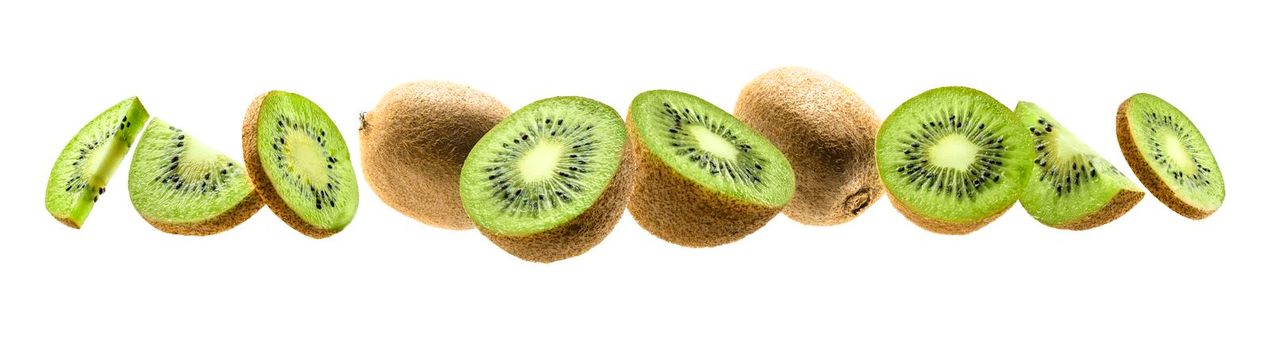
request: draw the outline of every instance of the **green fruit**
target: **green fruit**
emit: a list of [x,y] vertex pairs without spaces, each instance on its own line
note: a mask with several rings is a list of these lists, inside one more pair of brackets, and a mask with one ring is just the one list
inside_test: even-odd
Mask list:
[[1167,102],[1153,95],[1141,93],[1128,98],[1120,105],[1116,120],[1118,140],[1123,154],[1138,178],[1153,195],[1179,214],[1194,219],[1201,219],[1210,215],[1221,206],[1225,196],[1224,180],[1214,157],[1206,141],[1195,125],[1179,110]]
[[69,141],[54,163],[46,189],[46,208],[53,217],[70,227],[80,228],[100,196],[104,194],[106,186],[118,165],[129,150],[136,135],[150,117],[137,97],[131,97],[116,104],[100,114],[86,125]]
[[790,163],[780,151],[764,137],[731,115],[712,104],[689,94],[666,90],[643,92],[635,98],[630,108],[627,127],[634,138],[637,169],[629,209],[638,223],[655,235],[669,242],[690,247],[709,247],[736,241],[762,227],[788,203],[793,195],[795,178]]
[[333,122],[321,108],[303,96],[283,91],[271,91],[256,98],[248,109],[243,128],[243,146],[245,163],[252,185],[272,211],[293,228],[313,238],[324,238],[339,232],[353,220],[358,204],[358,188],[345,141]]
[[221,232],[240,224],[259,210],[264,203],[250,185],[243,165],[220,152],[200,142],[186,132],[155,118],[149,123],[137,144],[129,171],[129,192],[132,203],[140,215],[153,226],[169,233],[191,235],[207,235]]
[[1121,216],[1136,205],[1144,195],[1144,191],[1112,165],[1084,143],[1045,111],[1035,104],[1020,101],[1015,109],[1015,113],[1031,134],[1037,154],[1033,166],[1030,182],[1019,202],[1036,219],[1042,223],[1056,228],[1082,230],[1100,226]]
[[1028,182],[1035,153],[1029,134],[1009,109],[990,96],[980,91],[964,87],[941,87],[924,92],[903,103],[883,122],[877,139],[876,154],[880,174],[894,206],[911,221],[930,231],[948,234],[965,234],[981,228],[1001,215],[1018,200]]
[[513,113],[498,124],[475,144],[464,163],[460,177],[460,194],[464,208],[479,230],[500,248],[522,259],[539,262],[550,262],[580,255],[599,243],[607,236],[619,219],[629,195],[630,152],[621,117],[614,109],[597,101],[580,97],[556,97],[537,101]]

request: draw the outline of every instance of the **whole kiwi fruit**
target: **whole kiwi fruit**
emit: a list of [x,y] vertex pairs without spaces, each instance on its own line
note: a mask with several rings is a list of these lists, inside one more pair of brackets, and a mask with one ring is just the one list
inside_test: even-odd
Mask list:
[[767,72],[757,77],[742,89],[735,108],[735,116],[767,138],[788,157],[795,173],[796,189],[793,197],[783,211],[790,218],[808,225],[833,225],[850,221],[878,200],[884,191],[876,169],[873,147],[881,121],[870,107],[848,87],[825,74],[802,67],[782,67]]
[[511,112],[507,107],[490,95],[464,85],[441,81],[414,81],[396,86],[383,96],[376,107],[363,116],[359,130],[363,172],[371,188],[385,204],[404,214],[428,225],[455,230],[469,229],[475,226],[462,207],[459,191],[459,178],[462,166],[470,150],[486,133]]

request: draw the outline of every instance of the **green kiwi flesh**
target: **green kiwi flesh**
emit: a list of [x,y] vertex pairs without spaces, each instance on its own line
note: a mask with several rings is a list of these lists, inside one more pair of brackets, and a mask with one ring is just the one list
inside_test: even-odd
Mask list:
[[260,209],[263,204],[249,182],[243,165],[196,139],[183,130],[158,119],[152,119],[137,143],[129,171],[129,194],[134,207],[143,218],[160,230],[170,233],[192,235],[205,235],[217,233],[238,225]]
[[345,140],[334,123],[320,107],[301,95],[283,91],[272,91],[258,97],[249,108],[244,123],[243,146],[246,165],[251,183],[271,210],[292,227],[313,238],[324,238],[340,231],[352,221],[358,205],[358,189]]
[[637,175],[629,209],[638,223],[655,235],[669,242],[690,247],[710,247],[736,241],[760,228],[785,206],[793,196],[795,175],[785,155],[759,133],[719,107],[690,94],[667,90],[655,90],[642,93],[633,100],[627,124],[636,140]]
[[1118,218],[1138,203],[1144,195],[1143,190],[1115,167],[1085,144],[1047,112],[1033,103],[1020,101],[1014,110],[1019,119],[1032,135],[1036,151],[1030,183],[1020,199],[1022,205],[1030,215],[1043,224],[1054,227],[1068,229],[1086,229],[1096,227]]
[[624,208],[629,191],[629,155],[626,132],[620,115],[610,107],[597,101],[580,97],[555,97],[534,102],[514,112],[495,126],[474,145],[462,168],[460,176],[460,196],[465,210],[478,229],[504,250],[525,260],[550,262],[582,254],[602,240],[616,223]]
[[1184,216],[1199,220],[1210,215],[1222,205],[1225,195],[1225,188],[1222,173],[1204,137],[1188,117],[1175,107],[1162,99],[1153,95],[1141,93],[1132,96],[1122,103],[1117,114],[1117,136],[1122,152],[1134,173],[1148,190],[1170,208]]
[[892,202],[901,213],[920,226],[937,233],[962,234],[971,232],[987,224],[1003,213],[1018,200],[1028,182],[1035,153],[1030,137],[1009,108],[983,92],[965,87],[941,87],[924,92],[902,103],[881,125],[875,151],[881,178],[889,193]]
[[128,152],[136,136],[150,117],[137,97],[130,97],[114,105],[101,113],[84,126],[67,144],[57,158],[51,171],[46,189],[46,208],[55,219],[73,228],[81,227],[99,198],[105,192],[105,188],[116,168]]

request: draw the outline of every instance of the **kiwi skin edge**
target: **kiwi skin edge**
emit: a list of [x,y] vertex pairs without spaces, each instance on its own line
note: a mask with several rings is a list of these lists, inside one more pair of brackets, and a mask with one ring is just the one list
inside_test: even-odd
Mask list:
[[636,166],[633,189],[628,208],[639,225],[659,238],[678,245],[695,248],[712,247],[736,241],[761,228],[780,211],[783,207],[765,207],[736,201],[716,192],[710,191],[676,173],[648,150],[639,139],[630,110],[626,121],[628,133],[634,142]]
[[543,263],[547,263],[581,255],[600,243],[613,229],[620,219],[632,191],[632,180],[634,168],[630,137],[622,149],[622,156],[617,171],[604,191],[589,208],[568,223],[547,231],[524,237],[512,237],[499,235],[480,229],[481,233],[497,246],[509,253],[524,260]]
[[205,236],[223,232],[240,224],[254,215],[264,204],[257,192],[253,191],[234,207],[219,215],[199,222],[189,223],[177,223],[158,221],[142,216],[146,221],[159,230],[167,233],[194,236]]
[[312,225],[305,221],[291,209],[275,190],[262,165],[257,148],[257,123],[261,106],[264,100],[272,91],[260,95],[252,101],[248,109],[243,126],[243,146],[245,167],[251,184],[265,204],[281,219],[292,228],[307,236],[317,239],[329,237],[340,231],[325,230]]
[[935,233],[954,235],[964,235],[980,229],[1004,214],[1013,204],[1009,205],[997,212],[982,218],[973,221],[961,223],[933,219],[922,216],[913,212],[893,196],[889,195],[887,196],[895,208],[905,217],[918,226]]
[[1199,220],[1211,215],[1214,211],[1206,211],[1188,204],[1176,194],[1150,166],[1134,141],[1130,128],[1128,113],[1133,97],[1131,96],[1119,106],[1116,119],[1116,129],[1117,139],[1124,157],[1136,176],[1151,193],[1168,207],[1179,214],[1189,218]]

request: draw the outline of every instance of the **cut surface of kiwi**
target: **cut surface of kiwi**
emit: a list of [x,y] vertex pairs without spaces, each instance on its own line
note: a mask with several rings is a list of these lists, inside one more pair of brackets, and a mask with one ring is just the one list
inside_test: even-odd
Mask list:
[[1033,103],[1020,101],[1015,108],[1016,115],[1032,135],[1036,151],[1030,183],[1020,199],[1020,203],[1036,220],[1053,227],[1068,229],[1087,229],[1099,226],[1120,217],[1139,202],[1144,195],[1143,190],[1106,160],[1084,143],[1048,113]]
[[460,193],[465,210],[478,229],[507,252],[530,261],[548,262],[579,255],[596,245],[609,233],[620,217],[629,194],[630,163],[626,132],[620,115],[610,107],[597,101],[580,97],[554,97],[535,102],[515,112],[499,123],[477,142],[464,163],[460,177]]
[[1121,104],[1116,117],[1117,136],[1122,152],[1134,173],[1150,192],[1173,210],[1186,217],[1200,219],[1209,216],[1221,206],[1225,196],[1225,188],[1222,173],[1205,139],[1189,118],[1174,106],[1154,95],[1140,93],[1130,97]]
[[290,226],[311,237],[324,238],[340,231],[352,221],[358,205],[358,189],[345,141],[337,127],[320,107],[301,95],[283,91],[272,91],[259,96],[251,105],[244,121],[243,136],[244,159],[251,183],[271,210]]
[[1035,154],[1029,134],[1008,108],[984,92],[965,87],[941,87],[924,92],[903,103],[883,122],[877,139],[876,156],[881,177],[890,194],[891,201],[901,213],[920,226],[938,233],[959,234],[968,233],[982,227],[1002,214],[1019,198],[1027,184]]
[[794,192],[794,174],[789,162],[779,150],[765,138],[733,116],[714,105],[690,94],[667,90],[655,90],[642,93],[632,101],[628,126],[636,140],[636,157],[638,164],[630,209],[637,222],[656,236],[673,243],[693,247],[710,247],[738,240],[760,228],[789,202]]
[[51,171],[46,189],[46,208],[54,218],[73,228],[81,227],[99,197],[105,193],[105,188],[116,168],[128,152],[136,136],[150,117],[137,97],[131,97],[114,105],[98,115],[82,128],[67,144],[57,158]]
[[129,171],[129,194],[134,207],[143,218],[160,230],[171,233],[190,235],[206,235],[221,232],[238,225],[260,209],[263,203],[248,181],[245,169],[242,164],[192,137],[185,131],[155,118],[149,123],[137,144]]

